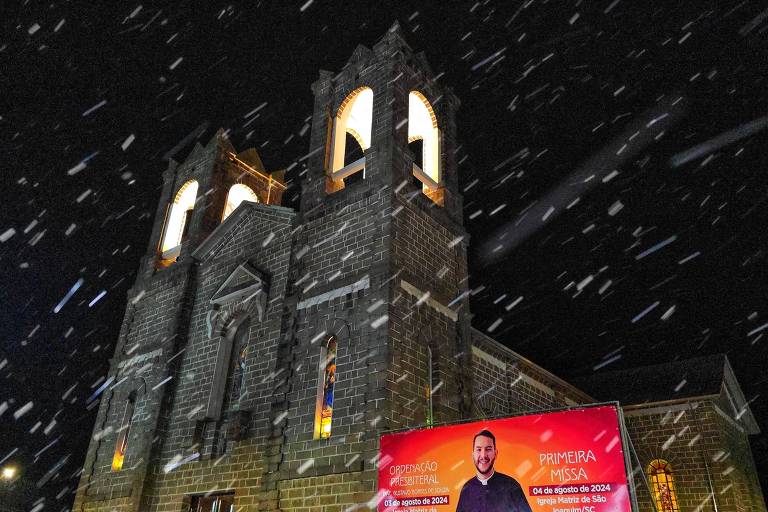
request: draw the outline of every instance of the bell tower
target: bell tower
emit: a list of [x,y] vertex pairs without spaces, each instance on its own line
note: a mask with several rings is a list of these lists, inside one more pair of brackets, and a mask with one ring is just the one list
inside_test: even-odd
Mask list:
[[[455,113],[460,103],[449,89],[438,83],[423,54],[412,52],[396,23],[372,49],[359,45],[340,73],[324,71],[312,86],[315,100],[307,173],[302,184],[301,221],[292,268],[297,307],[292,341],[286,341],[285,352],[292,355],[282,374],[292,390],[281,403],[274,403],[275,421],[284,418],[284,406],[290,411],[282,434],[321,443],[315,463],[323,461],[325,437],[334,445],[345,438],[344,450],[363,471],[374,471],[380,432],[459,419],[468,415],[470,390],[465,372],[470,354],[466,248],[469,240],[462,221],[462,204],[456,169]],[[308,397],[304,417],[301,412],[300,382],[315,382],[318,389]],[[332,336],[333,374],[323,376],[331,350],[322,346]],[[290,443],[282,446],[285,461],[292,460]],[[327,403],[329,378],[332,382],[332,414]],[[339,446],[328,446],[328,454],[341,454]]]
[[286,186],[284,182],[284,171],[267,172],[256,150],[251,148],[238,153],[228,139],[224,130],[219,129],[211,140],[204,146],[198,142],[181,165],[172,160],[163,175],[163,186],[148,249],[142,264],[142,270],[146,278],[150,278],[160,269],[168,267],[192,254],[194,250],[243,201],[279,205]]

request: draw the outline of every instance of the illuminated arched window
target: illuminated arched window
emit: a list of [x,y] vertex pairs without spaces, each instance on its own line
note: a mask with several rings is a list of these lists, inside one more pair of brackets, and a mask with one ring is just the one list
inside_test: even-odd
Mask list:
[[360,87],[349,94],[342,103],[336,115],[332,120],[332,133],[329,160],[329,193],[344,187],[345,179],[349,184],[349,178],[354,175],[358,178],[364,178],[365,161],[364,153],[371,145],[371,132],[373,108],[373,91],[368,87]]
[[334,389],[336,381],[336,372],[337,340],[335,334],[326,338],[321,348],[318,377],[318,389],[314,435],[315,439],[330,437],[332,424],[332,420],[334,397]]
[[653,495],[655,505],[658,512],[680,512],[676,494],[676,487],[671,466],[667,461],[660,459],[654,459],[648,466],[646,470]]
[[222,221],[226,219],[243,201],[255,202],[259,202],[258,198],[254,191],[248,186],[241,184],[235,184],[229,189],[225,206],[222,218]]
[[122,469],[130,438],[130,433],[134,415],[136,396],[135,392],[132,392],[129,397],[124,407],[117,438],[111,467],[112,471],[118,471]]
[[163,259],[168,259],[172,256],[173,250],[186,240],[189,230],[192,212],[194,208],[198,187],[198,183],[194,180],[190,180],[183,185],[177,193],[171,206],[168,216],[161,248],[163,255]]
[[417,91],[411,91],[409,95],[408,124],[408,140],[409,146],[414,153],[415,160],[413,170],[414,176],[421,182],[424,193],[437,203],[442,205],[442,194],[440,194],[440,148],[438,124],[433,108],[424,95]]

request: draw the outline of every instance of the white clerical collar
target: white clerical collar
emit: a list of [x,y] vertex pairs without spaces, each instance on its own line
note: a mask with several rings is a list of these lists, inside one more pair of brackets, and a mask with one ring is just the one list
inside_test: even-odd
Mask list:
[[495,470],[492,470],[491,474],[486,478],[484,479],[482,478],[478,475],[476,475],[476,477],[480,482],[483,486],[488,485],[488,482],[493,475],[495,474]]

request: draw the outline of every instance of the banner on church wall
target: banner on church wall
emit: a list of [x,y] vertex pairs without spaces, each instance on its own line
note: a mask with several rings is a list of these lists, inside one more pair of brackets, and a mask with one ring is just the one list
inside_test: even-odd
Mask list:
[[508,512],[631,512],[627,469],[617,406],[602,405],[562,411],[460,424],[385,435],[381,436],[378,481],[378,512],[384,512]]

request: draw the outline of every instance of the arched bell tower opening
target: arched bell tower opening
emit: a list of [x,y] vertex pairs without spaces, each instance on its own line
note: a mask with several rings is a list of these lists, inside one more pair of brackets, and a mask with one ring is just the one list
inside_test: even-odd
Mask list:
[[162,260],[169,263],[175,260],[180,253],[181,245],[185,242],[189,235],[191,224],[192,213],[194,209],[197,196],[198,184],[197,180],[189,180],[181,186],[175,195],[174,200],[170,207],[165,226],[160,251]]
[[328,170],[326,191],[330,193],[340,190],[347,184],[351,184],[365,178],[365,151],[371,147],[371,131],[373,115],[373,90],[366,86],[360,86],[348,94],[339,107],[335,116],[328,121],[331,132],[327,147],[328,155]]
[[443,206],[443,194],[441,188],[440,163],[441,158],[440,143],[440,135],[437,119],[433,109],[426,97],[420,91],[411,91],[408,96],[408,146],[414,155],[413,168],[413,175],[420,185],[424,194],[439,206]]
[[222,217],[222,221],[226,219],[243,201],[248,201],[256,203],[260,202],[257,195],[251,188],[243,184],[239,183],[231,186],[228,192],[226,201]]
[[280,205],[286,187],[284,170],[270,172],[266,171],[259,155],[253,148],[237,152],[223,130],[219,130],[204,147],[198,142],[181,164],[171,160],[168,168],[163,174],[164,182],[155,222],[143,266],[143,273],[147,278],[185,259],[220,225],[226,221],[245,203],[257,203],[265,205]]

